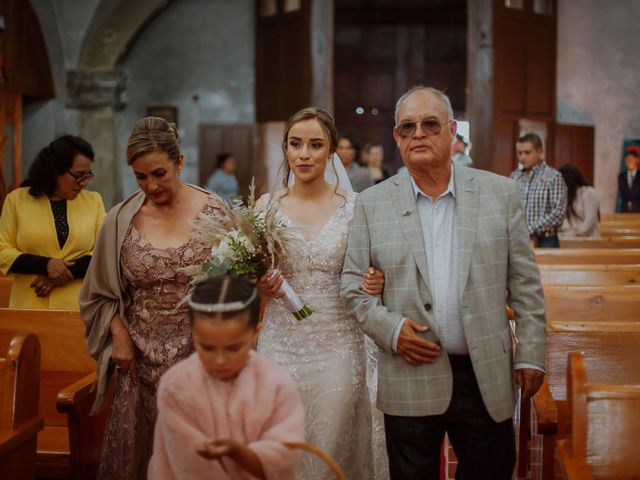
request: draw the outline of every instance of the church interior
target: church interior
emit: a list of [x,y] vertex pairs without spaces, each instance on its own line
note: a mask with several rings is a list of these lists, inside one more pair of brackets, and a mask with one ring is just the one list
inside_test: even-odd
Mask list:
[[[176,123],[184,160],[181,181],[203,187],[215,171],[219,152],[233,152],[239,193],[246,197],[253,181],[258,194],[274,191],[282,183],[283,134],[288,117],[308,105],[332,112],[339,132],[351,132],[363,145],[380,145],[384,154],[381,167],[393,175],[404,165],[393,135],[396,99],[415,84],[445,91],[463,132],[472,167],[505,176],[518,169],[517,143],[522,134],[535,133],[542,139],[545,163],[553,168],[574,165],[599,195],[599,237],[560,237],[560,248],[534,248],[546,304],[547,377],[532,401],[519,402],[515,415],[517,462],[513,479],[637,478],[640,452],[640,377],[637,373],[640,327],[640,213],[625,213],[618,180],[629,169],[628,154],[640,155],[640,56],[636,50],[640,33],[639,0],[213,0],[0,0],[0,114],[4,127],[0,134],[0,202],[20,185],[39,151],[61,134],[78,135],[91,143],[95,156],[89,190],[100,193],[106,212],[139,189],[127,159],[127,139],[136,120],[151,115]],[[96,362],[86,351],[84,326],[74,310],[21,310],[10,306],[11,276],[0,276],[0,478],[95,479],[108,412],[90,417]],[[456,459],[452,447],[444,445],[441,479],[455,479]]]

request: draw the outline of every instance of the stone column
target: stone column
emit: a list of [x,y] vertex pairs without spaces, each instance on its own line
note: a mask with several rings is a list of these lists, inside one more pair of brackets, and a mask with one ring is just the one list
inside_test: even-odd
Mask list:
[[119,69],[106,70],[102,69],[83,69],[81,70],[67,70],[66,75],[67,97],[67,107],[78,109],[78,134],[89,141],[93,146],[95,154],[95,161],[93,169],[96,175],[89,188],[101,193],[107,210],[122,198],[120,179],[118,172],[124,161],[119,155],[115,121],[116,112],[124,107],[124,103],[121,97],[126,85],[126,75]]

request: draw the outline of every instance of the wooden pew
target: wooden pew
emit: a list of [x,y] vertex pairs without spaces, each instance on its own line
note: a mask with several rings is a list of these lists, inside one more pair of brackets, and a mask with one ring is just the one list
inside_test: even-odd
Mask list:
[[640,223],[640,213],[605,213],[601,215],[601,222],[616,222],[635,221]]
[[600,237],[564,237],[560,239],[560,247],[563,248],[640,248],[640,236],[602,236]]
[[611,285],[627,285],[640,284],[640,265],[582,264],[567,265],[565,264],[540,264],[539,269],[543,285],[575,285],[579,286],[596,285],[606,286]]
[[40,367],[40,347],[37,337],[33,334],[18,334],[5,330],[0,330],[0,391],[0,472],[5,479],[33,479],[35,475],[36,448],[38,431],[42,429],[44,424],[43,419],[38,413]]
[[581,248],[548,248],[546,249],[534,249],[536,262],[539,264],[640,264],[640,248],[628,249],[621,249]]
[[95,377],[95,362],[87,351],[83,325],[78,312],[67,311],[0,309],[0,328],[10,329],[21,332],[34,332],[39,338],[42,350],[40,413],[44,418],[45,426],[38,436],[38,451],[36,467],[37,476],[41,478],[65,478],[82,479],[95,478],[97,470],[110,403],[99,415],[88,416],[96,394],[90,391]]
[[614,383],[608,380],[603,384],[593,379],[591,373],[586,367],[585,360],[590,355],[572,351],[569,356],[569,367],[567,373],[567,398],[571,419],[571,431],[568,437],[558,443],[561,470],[566,480],[590,480],[595,478],[610,479],[629,479],[640,478],[640,443],[637,438],[640,427],[640,384],[629,385]]
[[566,322],[549,322],[547,329],[547,374],[541,388],[533,399],[531,428],[534,433],[542,436],[542,479],[552,479],[554,470],[554,448],[557,440],[568,436],[570,424],[568,416],[566,380],[567,356],[571,351],[584,351],[589,353],[585,361],[593,382],[610,382],[622,384],[640,383],[640,370],[638,366],[640,359],[640,322],[590,322],[568,321]]
[[601,227],[601,236],[611,237],[624,236],[640,236],[640,226],[636,227],[619,227],[610,225],[606,225]]
[[0,308],[8,307],[9,305],[11,290],[13,283],[13,276],[4,276],[0,275]]
[[585,286],[561,285],[543,285],[547,319],[551,321],[576,320],[583,322],[603,321],[628,322],[640,322],[640,284],[632,285],[598,286],[591,285]]

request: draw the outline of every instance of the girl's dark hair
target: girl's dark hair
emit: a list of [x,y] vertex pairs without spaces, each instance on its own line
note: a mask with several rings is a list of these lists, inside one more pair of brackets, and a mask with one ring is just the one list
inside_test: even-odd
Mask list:
[[238,314],[245,312],[249,313],[248,326],[253,329],[257,327],[260,317],[260,295],[252,282],[243,278],[231,275],[221,276],[211,277],[201,281],[196,285],[191,295],[190,302],[201,304],[228,304],[238,302],[245,304],[254,295],[253,299],[245,308],[228,312],[213,312],[215,313],[202,312],[191,307],[189,309],[189,317],[193,325],[195,312],[202,316],[207,316],[213,319],[218,319],[227,320],[233,318],[237,318]]
[[70,135],[62,135],[53,141],[39,152],[29,169],[26,177],[20,185],[22,187],[29,187],[29,194],[35,197],[46,195],[50,197],[54,195],[57,183],[57,177],[69,171],[72,166],[74,158],[78,155],[84,155],[93,162],[94,160],[94,152],[90,143],[81,137]]
[[343,139],[348,140],[355,151],[355,155],[354,162],[361,165],[361,148],[360,143],[357,137],[353,134],[349,132],[345,132],[340,134],[338,138],[338,142]]
[[589,184],[579,170],[573,164],[565,164],[559,168],[559,170],[567,186],[567,218],[571,219],[571,218],[576,216],[574,205],[578,189],[583,186],[590,186]]
[[221,169],[226,161],[227,161],[227,159],[234,156],[233,153],[227,152],[222,152],[224,153],[219,153],[216,158],[216,169]]

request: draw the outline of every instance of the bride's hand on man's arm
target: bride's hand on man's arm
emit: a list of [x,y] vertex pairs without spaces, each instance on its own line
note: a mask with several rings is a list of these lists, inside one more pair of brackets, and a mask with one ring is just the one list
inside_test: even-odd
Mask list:
[[282,273],[278,270],[268,270],[258,281],[256,285],[261,295],[274,298],[280,298],[284,295],[280,289],[283,279]]
[[369,295],[380,295],[384,289],[384,285],[385,281],[383,272],[371,266],[368,271],[363,274],[362,283],[362,288],[363,292]]

